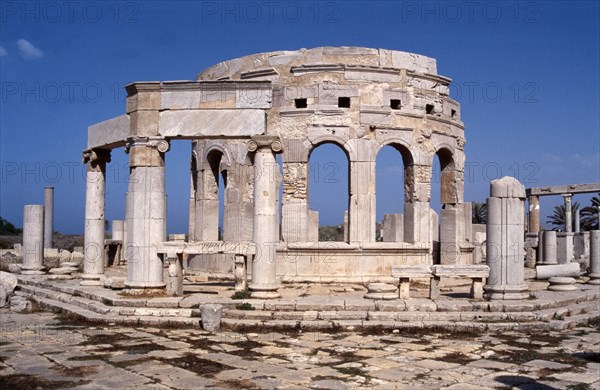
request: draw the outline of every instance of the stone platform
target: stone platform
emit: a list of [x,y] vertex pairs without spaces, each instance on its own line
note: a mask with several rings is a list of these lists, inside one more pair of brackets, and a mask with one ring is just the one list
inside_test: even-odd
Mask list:
[[358,286],[294,284],[282,288],[282,298],[270,300],[244,299],[232,299],[233,284],[210,282],[185,286],[183,297],[138,297],[126,296],[121,292],[100,287],[80,286],[78,280],[49,280],[46,276],[19,275],[20,294],[27,295],[43,307],[68,313],[89,321],[137,325],[155,325],[199,327],[199,305],[211,303],[222,304],[224,309],[222,325],[226,328],[244,329],[277,328],[300,329],[332,329],[381,328],[396,329],[429,328],[466,331],[541,330],[570,328],[600,318],[600,286],[585,285],[580,279],[576,291],[558,293],[545,290],[548,282],[528,281],[531,293],[529,300],[489,301],[467,299],[468,285],[443,286],[440,298],[433,300],[426,298],[427,290],[425,286],[415,288],[411,299],[381,300],[364,299],[365,288]]

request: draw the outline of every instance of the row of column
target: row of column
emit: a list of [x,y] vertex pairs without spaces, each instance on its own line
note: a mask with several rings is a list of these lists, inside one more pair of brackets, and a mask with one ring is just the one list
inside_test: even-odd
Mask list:
[[[165,287],[163,279],[163,264],[156,252],[156,243],[166,241],[165,154],[169,149],[169,142],[163,139],[135,138],[128,143],[130,174],[126,199],[127,249],[127,278],[124,286],[130,289],[157,289]],[[255,298],[277,298],[279,285],[276,278],[276,246],[279,240],[279,184],[281,179],[275,155],[284,149],[277,137],[259,136],[248,142],[248,150],[254,156],[254,217],[253,238],[256,248],[253,264],[253,280],[249,287]],[[83,285],[98,285],[104,272],[105,189],[106,181],[106,163],[110,161],[110,150],[92,150],[84,152],[83,161],[87,164],[85,226],[85,249]]]

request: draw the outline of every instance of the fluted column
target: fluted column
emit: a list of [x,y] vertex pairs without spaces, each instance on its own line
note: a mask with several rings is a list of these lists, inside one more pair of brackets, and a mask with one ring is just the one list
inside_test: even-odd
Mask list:
[[86,193],[84,253],[84,263],[81,285],[99,285],[104,272],[104,249],[105,227],[105,195],[106,163],[110,161],[110,150],[103,150],[97,149],[83,152],[83,162],[87,164],[86,185]]
[[164,155],[170,148],[169,142],[161,138],[147,137],[131,138],[126,146],[129,153],[130,176],[129,180],[126,211],[128,252],[127,265],[127,277],[125,285],[132,293],[139,289],[149,289],[164,288],[162,259],[156,254],[156,245],[160,242],[166,241],[165,230],[166,218],[165,185],[165,172]]
[[249,286],[253,298],[279,298],[278,290],[280,286],[276,277],[276,246],[279,240],[278,234],[279,212],[278,189],[280,180],[280,172],[274,153],[281,153],[283,149],[282,144],[277,137],[265,136],[259,136],[252,139],[248,144],[248,150],[254,154],[254,209],[253,240],[256,246],[256,253],[253,260],[252,282]]

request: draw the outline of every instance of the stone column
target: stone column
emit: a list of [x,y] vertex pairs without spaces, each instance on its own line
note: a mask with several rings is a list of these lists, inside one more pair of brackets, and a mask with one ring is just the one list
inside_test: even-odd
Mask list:
[[591,230],[590,233],[590,272],[588,276],[590,277],[588,284],[596,285],[600,285],[600,230]]
[[376,224],[375,217],[376,198],[375,191],[375,162],[371,161],[350,161],[350,194],[349,217],[349,243],[370,242],[375,242],[375,228]]
[[531,195],[528,197],[529,209],[529,220],[528,233],[539,233],[540,229],[540,211],[539,196]]
[[86,187],[86,198],[84,240],[84,263],[81,285],[100,285],[100,280],[104,272],[104,250],[105,228],[105,193],[106,163],[110,161],[110,150],[92,150],[83,152],[83,162],[87,164]]
[[486,261],[491,270],[484,290],[487,299],[525,299],[529,297],[528,288],[524,281],[524,214],[525,188],[519,181],[511,176],[492,181],[490,187],[490,196],[487,200],[487,226]]
[[125,218],[123,224],[123,231],[122,260],[121,258],[122,263],[126,263],[129,249],[128,248],[128,229],[127,218],[126,220],[128,213],[128,194],[126,191],[125,196]]
[[565,215],[565,232],[569,233],[573,231],[572,226],[572,194],[564,194],[563,197],[564,197]]
[[558,264],[557,257],[557,231],[545,231],[543,235],[543,246],[544,244],[543,252],[544,256],[543,260],[543,264],[547,265]]
[[249,151],[254,153],[254,217],[253,240],[256,246],[256,253],[253,260],[252,282],[249,286],[253,298],[276,298],[280,296],[278,292],[279,284],[276,277],[276,247],[278,240],[278,216],[279,212],[278,201],[280,174],[275,154],[282,152],[283,146],[277,137],[267,136],[259,136],[253,138],[247,145]]
[[537,255],[536,263],[537,265],[545,263],[544,262],[544,255],[545,257],[544,248],[545,232],[544,230],[540,230],[538,234],[538,244],[537,251],[536,255]]
[[124,221],[122,220],[113,220],[112,223],[112,239],[114,240],[123,241],[124,233]]
[[194,182],[195,180],[193,176],[197,174],[192,170],[191,177],[190,201],[189,205],[188,226],[188,241],[194,241],[195,237],[196,215],[196,192]]
[[557,235],[557,260],[559,264],[566,264],[572,262],[574,256],[573,247],[574,233],[566,232],[558,232]]
[[575,224],[574,228],[574,232],[576,233],[580,233],[580,210],[576,210],[575,213],[575,219],[574,224]]
[[44,192],[44,248],[52,248],[52,238],[54,226],[53,227],[54,216],[53,218],[54,208],[54,187],[44,187]]
[[44,233],[44,206],[40,205],[24,205],[23,232],[23,242],[22,251],[23,257],[22,274],[44,274],[43,255]]
[[129,248],[127,262],[127,277],[125,285],[129,293],[135,294],[138,289],[160,289],[164,288],[162,259],[156,254],[156,245],[160,242],[166,241],[165,233],[166,215],[165,186],[165,168],[164,155],[170,148],[169,142],[161,138],[141,137],[130,139],[128,143],[130,174],[127,201],[127,239]]

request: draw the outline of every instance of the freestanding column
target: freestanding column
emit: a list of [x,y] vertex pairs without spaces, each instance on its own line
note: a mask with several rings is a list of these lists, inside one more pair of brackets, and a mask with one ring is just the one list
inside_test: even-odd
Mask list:
[[23,231],[23,245],[22,249],[23,257],[22,274],[44,274],[43,255],[44,231],[44,206],[40,205],[26,205],[24,208]]
[[580,233],[580,210],[576,210],[575,213],[575,219],[574,224],[575,222],[574,231],[576,233]]
[[572,195],[570,194],[567,194],[563,195],[564,199],[565,215],[565,232],[569,233],[573,231],[572,226]]
[[349,243],[368,242],[375,242],[375,234],[376,224],[374,211],[376,206],[375,183],[375,161],[350,161],[350,194],[349,217]]
[[83,162],[87,164],[86,187],[86,204],[85,213],[84,264],[81,285],[99,285],[104,272],[104,250],[105,228],[105,185],[106,163],[110,161],[110,150],[92,150],[83,152]]
[[113,220],[112,223],[112,240],[116,240],[123,241],[124,233],[124,221],[122,220]]
[[591,230],[590,233],[590,271],[589,275],[590,278],[587,284],[600,285],[600,230]]
[[539,196],[530,195],[528,199],[529,207],[529,220],[528,233],[538,233],[540,229],[540,213]]
[[254,215],[253,240],[256,246],[256,253],[253,260],[252,282],[249,286],[253,298],[276,298],[280,296],[278,292],[279,284],[276,277],[276,246],[278,242],[278,215],[279,211],[278,202],[280,175],[279,168],[274,154],[282,152],[283,146],[277,137],[267,136],[259,136],[253,138],[247,145],[249,151],[254,152]]
[[165,172],[164,155],[169,149],[169,143],[161,138],[149,138],[144,137],[130,139],[128,146],[130,158],[130,174],[127,199],[127,240],[129,248],[127,262],[127,278],[125,284],[131,294],[137,289],[149,289],[164,288],[162,259],[156,253],[156,245],[161,242],[166,241],[165,233],[166,213],[165,190]]
[[544,255],[543,264],[547,265],[558,264],[557,257],[557,231],[545,231],[543,235],[543,243],[544,247],[543,252]]
[[54,201],[54,187],[44,187],[44,213],[45,211],[44,220],[44,248],[52,248],[53,223]]
[[487,200],[487,223],[486,227],[487,237],[487,264],[490,268],[490,275],[484,288],[486,299],[525,299],[529,297],[528,288],[524,281],[524,213],[525,187],[516,179],[509,176],[492,181],[490,187],[490,196]]

